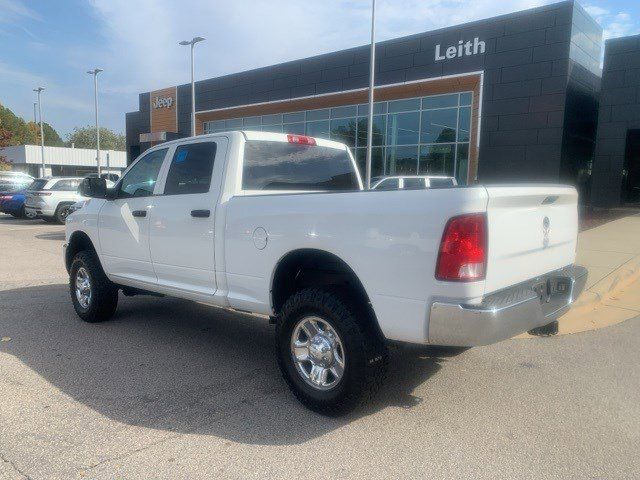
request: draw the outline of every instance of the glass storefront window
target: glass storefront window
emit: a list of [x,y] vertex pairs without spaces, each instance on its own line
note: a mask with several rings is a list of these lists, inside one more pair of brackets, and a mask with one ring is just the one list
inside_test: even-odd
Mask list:
[[[380,147],[372,147],[372,164],[371,168],[372,172],[371,175],[372,179],[383,176],[385,175],[384,168],[384,148]],[[365,182],[366,168],[366,148],[357,148],[355,156],[356,160],[363,183]]]
[[306,123],[306,135],[323,138],[330,139],[330,123],[327,119],[326,121],[314,121]]
[[[381,146],[385,144],[385,127],[386,115],[374,115],[373,120],[373,133],[372,146]],[[367,147],[368,118],[364,118],[358,118],[357,131],[357,145],[360,147]]]
[[419,116],[419,112],[406,112],[408,113],[389,114],[387,121],[387,137],[386,139],[387,145],[400,145],[419,144],[419,124],[420,120]]
[[458,130],[457,142],[469,142],[470,138],[470,129],[471,115],[471,111],[470,107],[463,107],[459,109]]
[[456,178],[459,185],[467,185],[468,164],[469,150],[469,146],[468,142],[463,144],[458,144],[457,150],[456,163]]
[[458,108],[449,108],[447,109],[430,110],[422,112],[421,127],[421,143],[435,143],[456,142],[456,126],[458,119]]
[[387,147],[385,170],[385,175],[416,175],[418,170],[418,146],[402,146],[400,147]]
[[420,175],[452,175],[454,170],[454,160],[456,144],[443,144],[441,145],[428,145],[422,146],[420,151],[419,172]]
[[443,108],[452,107],[458,107],[458,94],[453,94],[451,95],[439,95],[428,97],[422,98],[422,108],[425,109]]
[[[463,92],[405,99],[376,102],[374,106],[372,178],[387,175],[431,174],[456,176],[460,184],[465,184],[469,160],[469,145],[471,134],[472,92]],[[368,103],[327,108],[205,122],[204,133],[213,133],[241,129],[302,134],[339,141],[352,147],[363,177],[367,143]]]
[[356,133],[356,118],[344,118],[342,119],[331,120],[330,126],[331,132],[331,139],[337,141],[342,142],[351,147],[355,147]]

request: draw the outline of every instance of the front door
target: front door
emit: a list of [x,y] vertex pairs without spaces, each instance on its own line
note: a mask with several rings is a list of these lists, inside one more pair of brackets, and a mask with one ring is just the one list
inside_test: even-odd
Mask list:
[[154,200],[153,196],[159,173],[168,149],[165,148],[149,152],[138,160],[126,173],[116,187],[117,191],[115,199],[106,201],[100,212],[99,219],[100,244],[105,270],[110,274],[126,279],[154,284],[157,280],[151,261],[149,247],[149,219]]
[[219,181],[226,151],[227,143],[226,137],[196,141],[176,147],[164,181],[160,188],[162,193],[154,198],[154,203],[150,218],[150,248],[152,261],[159,285],[194,293],[213,295],[216,290],[214,244],[214,220],[215,210],[220,190]]

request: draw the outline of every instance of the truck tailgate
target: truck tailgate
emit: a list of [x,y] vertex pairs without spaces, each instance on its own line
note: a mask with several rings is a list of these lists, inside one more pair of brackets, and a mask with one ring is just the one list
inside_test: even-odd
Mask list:
[[487,186],[488,202],[487,207],[488,229],[488,253],[485,290],[486,294],[520,283],[573,263],[575,256],[578,227],[577,204],[578,195],[574,187],[564,186],[534,185],[536,186]]

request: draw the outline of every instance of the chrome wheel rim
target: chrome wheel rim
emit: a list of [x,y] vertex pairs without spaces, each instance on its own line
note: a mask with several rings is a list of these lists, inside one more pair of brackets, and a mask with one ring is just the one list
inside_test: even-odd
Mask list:
[[81,307],[85,309],[89,307],[91,300],[92,295],[90,278],[88,272],[84,267],[80,267],[76,272],[75,285],[75,290],[76,298]]
[[316,316],[308,316],[299,320],[294,329],[291,338],[291,354],[297,372],[308,385],[318,390],[329,390],[337,386],[344,374],[345,366],[345,356],[343,344],[335,329],[325,320]]
[[60,216],[63,221],[66,220],[66,219],[69,214],[69,208],[67,207],[65,208],[63,208],[60,212]]

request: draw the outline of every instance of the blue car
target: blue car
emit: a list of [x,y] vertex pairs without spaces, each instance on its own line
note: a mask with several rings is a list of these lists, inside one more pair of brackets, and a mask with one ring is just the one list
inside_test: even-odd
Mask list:
[[35,215],[26,213],[24,205],[26,194],[26,189],[13,192],[4,192],[0,193],[0,212],[12,215],[17,218],[35,218]]

